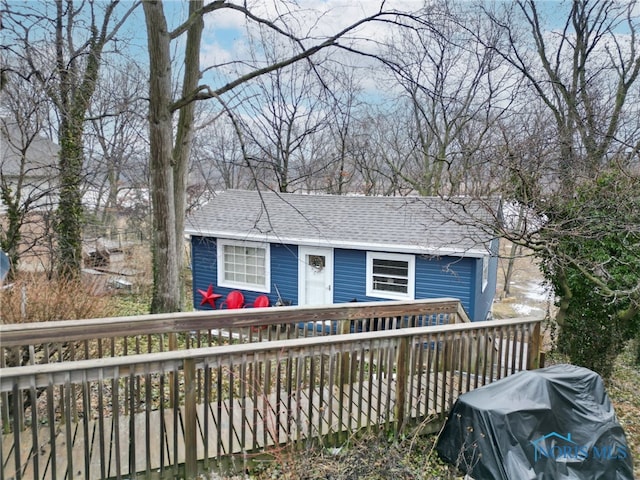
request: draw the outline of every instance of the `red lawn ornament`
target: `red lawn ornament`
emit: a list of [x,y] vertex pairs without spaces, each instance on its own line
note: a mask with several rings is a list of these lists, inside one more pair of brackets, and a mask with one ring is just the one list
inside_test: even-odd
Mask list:
[[266,295],[259,295],[255,300],[253,303],[253,307],[255,308],[268,307],[270,306],[270,302],[268,296]]
[[216,308],[215,304],[216,300],[222,297],[222,295],[213,292],[213,286],[214,285],[210,284],[207,290],[198,289],[198,293],[202,294],[202,298],[200,306],[202,306],[208,303],[214,309]]
[[[269,307],[270,305],[270,301],[267,295],[260,295],[254,300],[253,305],[254,308]],[[257,332],[262,329],[263,330],[269,328],[265,325],[261,325],[263,326],[253,326],[252,329],[253,332]]]
[[233,290],[228,294],[224,303],[228,309],[238,309],[244,307],[244,295],[238,290]]

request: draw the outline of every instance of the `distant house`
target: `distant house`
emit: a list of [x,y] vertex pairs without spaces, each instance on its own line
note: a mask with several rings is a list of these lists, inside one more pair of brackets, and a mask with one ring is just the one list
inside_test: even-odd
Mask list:
[[[49,268],[51,264],[53,215],[59,200],[59,181],[58,168],[59,146],[45,137],[33,132],[27,132],[28,128],[22,128],[13,120],[0,117],[0,185],[6,194],[8,191],[11,202],[17,201],[17,217],[12,217],[20,226],[20,242],[11,246],[17,250],[10,254],[18,254],[22,267],[37,268]],[[7,214],[9,206],[1,196],[0,201],[0,223],[2,230],[9,224],[10,218]]]
[[[496,285],[498,241],[490,231],[492,218],[484,202],[461,198],[447,200],[431,197],[384,197],[282,194],[273,192],[231,190],[221,193],[188,218],[186,230],[191,240],[191,263],[193,278],[194,306],[198,309],[211,309],[214,302],[204,302],[207,291],[226,297],[231,290],[241,290],[249,306],[258,295],[267,294],[272,305],[279,301],[296,305],[328,304],[355,301],[402,300],[453,297],[460,299],[470,318],[475,321],[486,319],[490,312]],[[214,304],[219,309],[223,297]]]
[[[38,135],[26,136],[16,124],[0,119],[0,173],[2,177],[2,182],[11,188],[14,193],[19,184],[21,189],[21,199],[23,203],[28,202],[28,207],[22,207],[30,212],[46,210],[50,210],[57,204],[58,198],[57,191],[58,181],[57,168],[58,162],[59,146],[45,137]],[[0,198],[0,214],[5,211],[6,207]]]

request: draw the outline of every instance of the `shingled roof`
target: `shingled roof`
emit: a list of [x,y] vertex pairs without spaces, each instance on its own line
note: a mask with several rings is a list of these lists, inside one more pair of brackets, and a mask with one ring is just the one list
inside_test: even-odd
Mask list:
[[410,252],[437,255],[482,256],[487,254],[489,242],[494,238],[490,228],[495,221],[489,207],[497,207],[499,200],[489,202],[460,197],[445,199],[437,197],[387,197],[289,194],[266,191],[229,190],[219,194],[187,219],[186,233],[197,236],[291,244],[388,251],[393,252]]
[[25,165],[20,165],[23,160],[20,151],[23,144],[22,133],[16,125],[0,119],[0,172],[7,177],[16,177],[22,174],[28,178],[43,178],[50,179],[56,175],[56,167],[58,159],[59,146],[42,136],[36,136],[31,139],[24,160]]

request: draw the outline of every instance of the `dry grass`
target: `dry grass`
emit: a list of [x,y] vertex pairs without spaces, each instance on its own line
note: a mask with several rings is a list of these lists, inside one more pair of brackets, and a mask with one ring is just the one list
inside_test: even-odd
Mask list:
[[615,365],[613,374],[607,385],[607,391],[614,405],[617,416],[626,434],[627,440],[634,463],[634,469],[636,476],[640,475],[640,365],[635,363],[634,346],[633,341],[621,354]]
[[[44,322],[58,320],[70,320],[129,315],[149,313],[152,276],[151,260],[149,245],[136,245],[127,249],[127,254],[113,257],[120,259],[107,266],[104,273],[100,275],[82,274],[81,278],[72,281],[66,280],[48,279],[45,273],[41,272],[36,268],[26,268],[20,271],[11,288],[0,289],[0,323],[8,324],[32,322]],[[130,290],[113,288],[115,279],[123,279],[133,283]]]
[[275,479],[302,480],[321,479],[344,480],[383,480],[387,479],[410,480],[436,479],[449,480],[462,478],[452,468],[441,461],[434,449],[437,436],[411,436],[394,439],[381,434],[367,434],[351,440],[340,448],[316,448],[303,452],[277,452],[271,461],[260,463],[249,472],[248,478],[259,480]]
[[81,279],[77,280],[66,280],[48,279],[43,273],[21,273],[11,288],[0,290],[0,319],[2,323],[7,324],[34,322],[43,322],[72,319],[81,319],[112,316],[116,313],[112,307],[109,295],[99,294],[97,286],[93,283]]

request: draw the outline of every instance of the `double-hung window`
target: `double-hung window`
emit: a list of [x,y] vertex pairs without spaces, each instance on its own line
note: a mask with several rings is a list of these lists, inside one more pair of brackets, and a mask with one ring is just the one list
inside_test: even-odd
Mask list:
[[391,299],[414,299],[415,295],[415,255],[409,255],[375,252],[367,252],[367,296]]
[[256,242],[246,242],[218,239],[217,244],[217,262],[218,284],[223,287],[236,288],[264,292],[270,292],[270,252],[269,245]]

